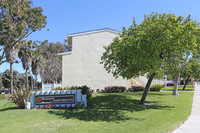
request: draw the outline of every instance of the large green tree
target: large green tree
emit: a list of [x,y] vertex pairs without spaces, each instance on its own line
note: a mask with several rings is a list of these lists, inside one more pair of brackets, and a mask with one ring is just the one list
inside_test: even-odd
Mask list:
[[[12,81],[13,76],[12,66],[15,62],[18,55],[18,51],[21,43],[20,41],[27,37],[33,32],[40,30],[45,27],[46,23],[46,18],[47,17],[42,14],[43,11],[41,7],[31,7],[32,1],[30,0],[1,0],[0,3],[0,45],[3,45],[3,49],[1,49],[1,51],[3,50],[2,54],[0,57],[0,64],[1,64],[6,61],[10,63],[11,85],[11,93],[13,92],[13,88]],[[6,60],[3,59],[6,57]]]
[[[154,76],[155,76],[157,71],[162,68],[164,69],[167,68],[172,69],[176,73],[177,77],[179,77],[180,72],[179,71],[180,63],[187,59],[189,55],[197,55],[199,50],[199,28],[196,22],[191,20],[190,16],[184,19],[184,17],[180,16],[177,17],[173,14],[163,14],[153,13],[146,16],[139,26],[133,18],[133,24],[127,29],[124,27],[122,32],[119,37],[115,38],[111,44],[105,48],[105,52],[102,57],[102,63],[104,63],[104,67],[107,71],[112,73],[116,77],[121,76],[128,79],[139,76],[148,73],[150,76],[146,85],[143,95],[141,99],[140,104],[144,104],[147,95],[148,89],[150,86]],[[178,78],[176,78],[177,83],[178,82]]]

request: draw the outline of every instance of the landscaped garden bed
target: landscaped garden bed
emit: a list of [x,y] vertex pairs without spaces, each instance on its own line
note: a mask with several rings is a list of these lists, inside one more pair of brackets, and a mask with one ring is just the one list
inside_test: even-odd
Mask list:
[[88,108],[84,109],[66,109],[68,110],[61,109],[55,110],[57,109],[41,109],[23,110],[17,109],[15,105],[6,100],[0,100],[0,131],[3,132],[15,133],[32,132],[50,132],[54,133],[73,132],[83,132],[87,133],[89,132],[93,133],[112,132],[119,133],[117,132],[136,133],[161,133],[159,132],[167,133],[175,128],[185,120],[190,115],[191,109],[192,104],[193,92],[179,92],[180,95],[175,97],[169,92],[149,92],[146,101],[146,105],[138,105],[142,92],[129,92],[127,93],[103,93],[93,94],[91,98],[88,102]]

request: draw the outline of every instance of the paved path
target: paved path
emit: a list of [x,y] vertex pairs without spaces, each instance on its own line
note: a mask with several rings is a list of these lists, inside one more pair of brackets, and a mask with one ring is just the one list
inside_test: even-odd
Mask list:
[[194,94],[192,108],[191,114],[188,119],[188,120],[174,131],[171,133],[200,133],[200,85],[195,84],[197,85],[195,85]]

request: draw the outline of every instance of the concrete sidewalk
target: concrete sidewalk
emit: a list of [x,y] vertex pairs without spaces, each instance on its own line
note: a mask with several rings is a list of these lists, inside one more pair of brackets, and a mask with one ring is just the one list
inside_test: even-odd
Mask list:
[[195,85],[194,94],[192,108],[191,114],[188,119],[187,121],[171,133],[200,133],[200,85],[195,84],[197,85]]

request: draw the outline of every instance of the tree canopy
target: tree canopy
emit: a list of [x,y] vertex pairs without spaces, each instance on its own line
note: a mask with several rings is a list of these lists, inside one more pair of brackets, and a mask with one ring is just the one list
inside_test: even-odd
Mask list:
[[6,58],[5,57],[5,53],[10,51],[6,49],[14,49],[11,47],[18,47],[20,46],[16,46],[19,42],[20,41],[29,36],[31,33],[37,31],[35,30],[40,30],[45,27],[46,23],[46,18],[47,17],[42,14],[43,10],[41,7],[31,7],[32,1],[30,0],[1,0],[0,3],[0,45],[3,45],[3,48],[0,50],[3,51],[1,56],[0,57],[0,64],[7,61],[2,59]]
[[[21,87],[25,82],[25,76],[21,74],[17,71],[14,70],[13,73],[13,85],[17,87]],[[3,72],[2,77],[2,83],[5,88],[10,88],[11,84],[10,86],[10,72],[7,68],[7,70]]]
[[200,32],[199,26],[197,25],[196,21],[192,21],[190,15],[185,18],[181,16],[176,17],[175,15],[170,13],[168,14],[165,13],[161,14],[155,13],[151,13],[153,14],[145,15],[144,19],[139,26],[133,18],[133,24],[127,29],[123,26],[123,32],[117,37],[113,41],[110,45],[105,47],[105,51],[101,59],[105,69],[110,72],[116,77],[121,76],[128,79],[149,73],[151,75],[147,84],[142,98],[140,104],[144,104],[147,92],[153,78],[158,70],[162,68],[163,69],[169,68],[175,71],[179,71],[180,64],[186,60],[188,60],[189,56],[197,56],[199,52]]
[[43,15],[43,9],[40,7],[31,7],[32,1],[30,0],[1,0],[0,3],[0,45],[3,46],[0,50],[1,52],[2,50],[2,54],[0,57],[0,64],[4,63],[5,62],[9,62],[10,64],[10,68],[11,88],[11,93],[13,93],[13,63],[15,63],[16,59],[18,56],[18,52],[20,48],[23,43],[20,42],[27,37],[33,32],[40,30],[46,26],[46,16]]
[[43,58],[38,62],[39,70],[40,70],[40,74],[42,82],[53,83],[60,83],[62,80],[62,60],[58,55],[58,53],[64,52],[68,50],[68,46],[67,48],[65,44],[59,42],[55,43],[48,42],[48,40],[43,41],[45,42],[39,42],[40,44],[37,49],[41,53]]

